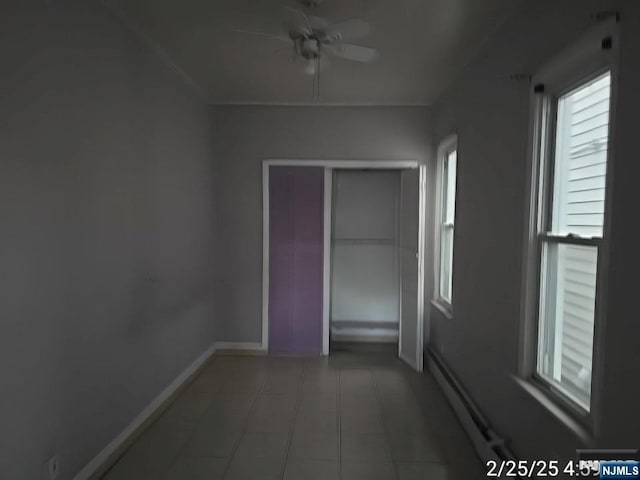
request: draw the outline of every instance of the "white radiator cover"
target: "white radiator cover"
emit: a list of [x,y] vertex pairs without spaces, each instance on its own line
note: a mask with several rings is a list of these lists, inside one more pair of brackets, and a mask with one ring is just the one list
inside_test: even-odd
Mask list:
[[485,464],[491,460],[498,462],[502,460],[514,460],[514,456],[507,448],[503,439],[494,431],[490,427],[487,421],[463,389],[461,384],[457,381],[440,356],[432,350],[428,350],[428,366],[431,373],[449,402],[471,441],[479,456]]

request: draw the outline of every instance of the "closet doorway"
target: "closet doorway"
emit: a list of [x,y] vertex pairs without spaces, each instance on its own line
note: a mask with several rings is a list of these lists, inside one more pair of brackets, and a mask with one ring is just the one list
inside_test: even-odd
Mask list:
[[331,339],[341,341],[397,343],[398,356],[417,370],[422,370],[423,330],[425,169],[412,161],[356,161],[268,160],[263,162],[263,324],[262,347],[271,354],[329,355]]
[[330,290],[330,351],[367,348],[376,351],[386,351],[388,346],[397,345],[399,336],[400,312],[399,218],[400,208],[400,170],[368,169],[333,169],[332,186],[331,267]]

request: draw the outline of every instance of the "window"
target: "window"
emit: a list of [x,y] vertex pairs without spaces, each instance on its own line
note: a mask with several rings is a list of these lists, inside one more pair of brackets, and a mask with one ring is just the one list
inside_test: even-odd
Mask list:
[[[606,246],[606,208],[612,78],[611,63],[602,60],[601,47],[583,64],[587,69],[571,65],[566,69],[556,67],[554,75],[550,75],[544,83],[536,84],[534,147],[536,151],[532,166],[534,195],[531,225],[536,225],[530,235],[528,281],[534,284],[528,307],[533,324],[531,339],[531,376],[557,401],[584,419],[591,417],[594,370],[594,354],[597,350],[598,313],[603,293],[600,278]],[[598,41],[598,47],[606,43]]]
[[611,74],[607,73],[588,81],[558,98],[555,110],[555,144],[553,161],[546,176],[550,185],[546,188],[549,211],[545,216],[540,234],[542,253],[541,265],[537,373],[588,412],[590,405],[598,256],[603,233],[609,122]]
[[439,178],[438,192],[439,197],[438,204],[437,233],[438,240],[436,250],[436,282],[435,303],[448,314],[451,314],[452,296],[452,283],[454,232],[455,218],[456,178],[457,156],[457,141],[455,137],[451,137],[442,142],[438,152]]

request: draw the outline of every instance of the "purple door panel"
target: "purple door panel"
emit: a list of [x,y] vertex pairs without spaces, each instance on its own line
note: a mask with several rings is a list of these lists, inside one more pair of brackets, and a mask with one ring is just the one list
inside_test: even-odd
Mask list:
[[270,239],[269,246],[269,351],[273,353],[297,353],[320,354],[322,345],[323,269],[324,189],[324,169],[316,167],[270,167],[269,178],[270,195],[269,200]]

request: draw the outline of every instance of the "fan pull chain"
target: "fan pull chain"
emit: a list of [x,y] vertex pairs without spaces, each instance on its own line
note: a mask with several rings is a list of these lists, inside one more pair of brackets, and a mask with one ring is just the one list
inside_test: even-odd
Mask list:
[[317,85],[316,100],[319,101],[320,99],[320,57],[319,54],[316,60],[316,65]]
[[312,87],[312,98],[315,99],[316,97],[316,91],[317,75],[315,75],[313,76]]

